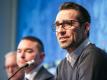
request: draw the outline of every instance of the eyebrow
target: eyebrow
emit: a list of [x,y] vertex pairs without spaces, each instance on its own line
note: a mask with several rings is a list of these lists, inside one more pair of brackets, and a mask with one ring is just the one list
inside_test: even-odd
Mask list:
[[[34,50],[31,48],[27,48],[24,50]],[[22,50],[20,48],[16,50]]]

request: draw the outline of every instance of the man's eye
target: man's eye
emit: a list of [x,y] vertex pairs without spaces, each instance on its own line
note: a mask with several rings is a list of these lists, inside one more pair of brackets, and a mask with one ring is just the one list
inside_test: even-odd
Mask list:
[[64,21],[63,24],[68,25],[72,25],[72,22],[70,21]]
[[56,21],[55,26],[60,26],[60,24],[61,23],[57,22]]
[[25,52],[31,53],[34,51],[32,50],[28,50]]
[[10,67],[8,66],[3,67],[6,69],[7,69]]
[[73,25],[69,22],[65,22],[67,23],[64,23],[64,25],[71,25],[69,26]]

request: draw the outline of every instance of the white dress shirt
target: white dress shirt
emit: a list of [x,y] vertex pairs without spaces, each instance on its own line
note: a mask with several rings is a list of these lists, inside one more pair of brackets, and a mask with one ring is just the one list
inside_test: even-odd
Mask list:
[[38,72],[42,66],[42,64],[32,70],[30,73],[26,73],[25,71],[25,78],[27,78],[29,80],[34,80],[32,79],[36,76],[34,75],[37,75]]

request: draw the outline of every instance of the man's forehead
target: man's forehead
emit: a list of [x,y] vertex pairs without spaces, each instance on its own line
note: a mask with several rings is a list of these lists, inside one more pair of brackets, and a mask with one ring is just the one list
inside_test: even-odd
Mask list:
[[13,65],[15,64],[16,66],[16,57],[8,57],[7,59],[6,57],[5,64],[10,65],[8,64]]
[[6,56],[6,59],[15,59],[16,58],[16,54],[13,54]]
[[56,21],[66,20],[70,19],[74,19],[72,20],[76,19],[79,14],[79,12],[73,9],[68,9],[70,10],[63,10],[59,11],[58,15],[57,13]]
[[28,40],[22,40],[19,44],[17,48],[17,50],[32,50],[37,49],[39,44],[37,43],[39,42],[36,42]]

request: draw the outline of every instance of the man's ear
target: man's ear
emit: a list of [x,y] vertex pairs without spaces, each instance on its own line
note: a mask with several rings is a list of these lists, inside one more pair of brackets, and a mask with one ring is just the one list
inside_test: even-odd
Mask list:
[[40,58],[43,59],[44,59],[45,55],[44,52],[41,52],[40,54]]
[[90,23],[86,22],[84,25],[84,29],[85,29],[84,33],[87,37],[87,33],[89,32],[90,27]]

